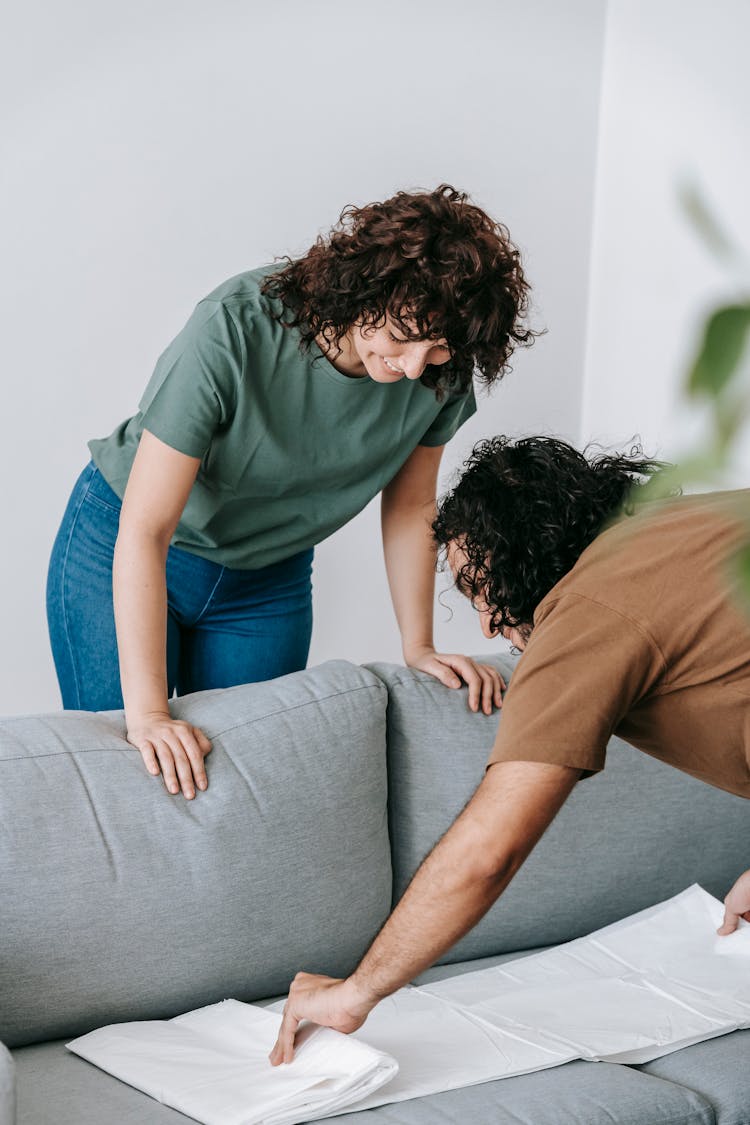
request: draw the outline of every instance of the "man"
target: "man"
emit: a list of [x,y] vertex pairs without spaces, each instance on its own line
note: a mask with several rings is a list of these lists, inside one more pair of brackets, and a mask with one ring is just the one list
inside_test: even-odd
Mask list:
[[[442,501],[432,529],[461,591],[472,599],[487,638],[500,633],[524,651],[506,696],[499,729],[484,778],[470,802],[424,862],[355,972],[344,981],[300,972],[292,984],[271,1063],[291,1062],[296,1029],[303,1018],[350,1033],[360,1027],[376,1003],[413,979],[473,927],[506,888],[578,781],[604,768],[607,741],[615,732],[642,750],[720,788],[750,799],[750,625],[732,588],[731,559],[747,534],[740,512],[750,513],[750,491],[683,497],[637,506],[631,501],[641,482],[659,466],[638,456],[586,458],[561,440],[531,437],[514,443],[501,436],[478,444],[457,487]],[[721,934],[733,932],[742,916],[750,921],[750,870],[727,894]]]

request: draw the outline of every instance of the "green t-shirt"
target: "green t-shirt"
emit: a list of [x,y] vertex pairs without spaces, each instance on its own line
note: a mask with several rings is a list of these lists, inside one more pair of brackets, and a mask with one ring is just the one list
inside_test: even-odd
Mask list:
[[472,391],[449,395],[439,404],[433,391],[405,378],[390,385],[344,375],[333,366],[314,343],[308,353],[299,350],[299,331],[283,327],[267,313],[273,304],[259,292],[260,283],[276,266],[267,266],[232,277],[199,303],[186,325],[161,356],[135,415],[120,425],[109,437],[88,442],[93,460],[112,489],[122,498],[143,428],[185,455],[202,458],[198,474],[172,541],[174,545],[231,568],[256,569],[288,557],[325,539],[357,514],[390,481],[417,445],[437,446],[446,443],[477,408]]

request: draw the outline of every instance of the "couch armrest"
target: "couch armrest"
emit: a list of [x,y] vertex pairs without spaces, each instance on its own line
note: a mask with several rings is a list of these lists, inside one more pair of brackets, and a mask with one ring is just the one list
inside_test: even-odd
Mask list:
[[16,1103],[15,1066],[13,1058],[4,1044],[0,1043],[0,1125],[16,1125]]

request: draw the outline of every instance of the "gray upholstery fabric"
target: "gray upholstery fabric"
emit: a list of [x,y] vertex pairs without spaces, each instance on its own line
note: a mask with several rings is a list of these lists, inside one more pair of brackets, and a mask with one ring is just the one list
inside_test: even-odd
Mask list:
[[439,1125],[470,1123],[480,1125],[716,1125],[711,1106],[698,1095],[681,1087],[636,1072],[626,1067],[603,1063],[574,1062],[561,1067],[376,1108],[359,1114],[352,1113],[321,1120],[348,1125]]
[[17,1125],[185,1125],[193,1119],[163,1105],[67,1051],[62,1040],[24,1047],[14,1052],[18,1077]]
[[717,1125],[747,1125],[750,1121],[750,1031],[746,1030],[701,1043],[655,1060],[639,1068],[641,1072],[680,1084],[709,1101],[714,1109]]
[[[721,898],[748,864],[747,840],[750,833],[750,802],[710,787],[614,739],[608,750],[607,768],[599,775],[582,781],[500,901],[477,926],[444,957],[449,962],[562,942],[589,932],[672,895],[697,882]],[[399,899],[420,862],[457,815],[481,780],[500,716],[476,715],[467,709],[466,690],[449,690],[427,675],[393,665],[369,665],[389,688],[388,724],[389,814],[394,874],[394,901]],[[509,675],[513,664],[508,657],[496,660],[503,674]]]
[[16,1125],[16,1098],[15,1063],[8,1049],[0,1042],[0,1125]]
[[80,1033],[114,1021],[167,1017],[230,996],[247,1000],[284,991],[299,968],[338,975],[350,973],[390,908],[391,884],[385,777],[385,689],[375,675],[342,661],[331,664],[266,683],[198,694],[175,701],[174,713],[201,726],[214,742],[207,764],[210,788],[191,802],[168,795],[161,780],[148,776],[138,753],[125,742],[122,713],[72,713],[4,720],[0,725],[0,889],[3,934],[0,952],[0,1038],[10,1046]]

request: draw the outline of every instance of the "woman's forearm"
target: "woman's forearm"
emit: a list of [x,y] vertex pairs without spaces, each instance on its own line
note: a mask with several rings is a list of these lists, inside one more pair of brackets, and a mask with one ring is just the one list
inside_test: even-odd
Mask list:
[[168,541],[135,530],[121,529],[115,549],[113,568],[113,595],[122,691],[128,727],[134,728],[147,717],[169,714],[166,663],[166,640],[167,602],[165,569]]
[[204,761],[212,746],[204,732],[186,721],[172,718],[169,710],[167,671],[167,611],[166,562],[169,546],[199,468],[200,460],[178,452],[144,429],[123,499],[113,565],[113,593],[122,693],[125,707],[128,741],[139,750],[149,774],[162,776],[168,791],[191,799],[208,784]]
[[436,551],[431,532],[431,522],[435,513],[437,477],[443,447],[417,446],[396,475],[383,490],[381,500],[381,520],[384,555],[392,601],[401,634],[404,657],[407,664],[415,662],[419,655],[433,650],[433,615]]
[[151,533],[121,520],[113,567],[113,589],[122,693],[124,702],[128,741],[138,749],[148,772],[154,776],[162,775],[167,790],[174,795],[181,792],[190,801],[209,784],[203,759],[211,750],[210,740],[202,730],[183,720],[173,719],[169,710],[166,647],[167,608],[166,577],[167,533]]
[[428,650],[433,648],[433,617],[436,552],[431,533],[430,522],[434,514],[434,504],[409,507],[397,503],[384,492],[381,504],[381,520],[384,556],[392,602],[402,638],[404,657],[407,663],[421,650]]
[[434,651],[433,628],[436,552],[431,526],[436,506],[435,496],[441,448],[418,447],[399,473],[383,491],[381,505],[383,548],[392,601],[401,634],[404,660],[407,665],[432,675],[449,688],[458,690],[464,682],[468,687],[468,706],[475,711],[481,710],[490,715],[493,706],[501,706],[504,683],[497,670],[461,654],[439,654]]

